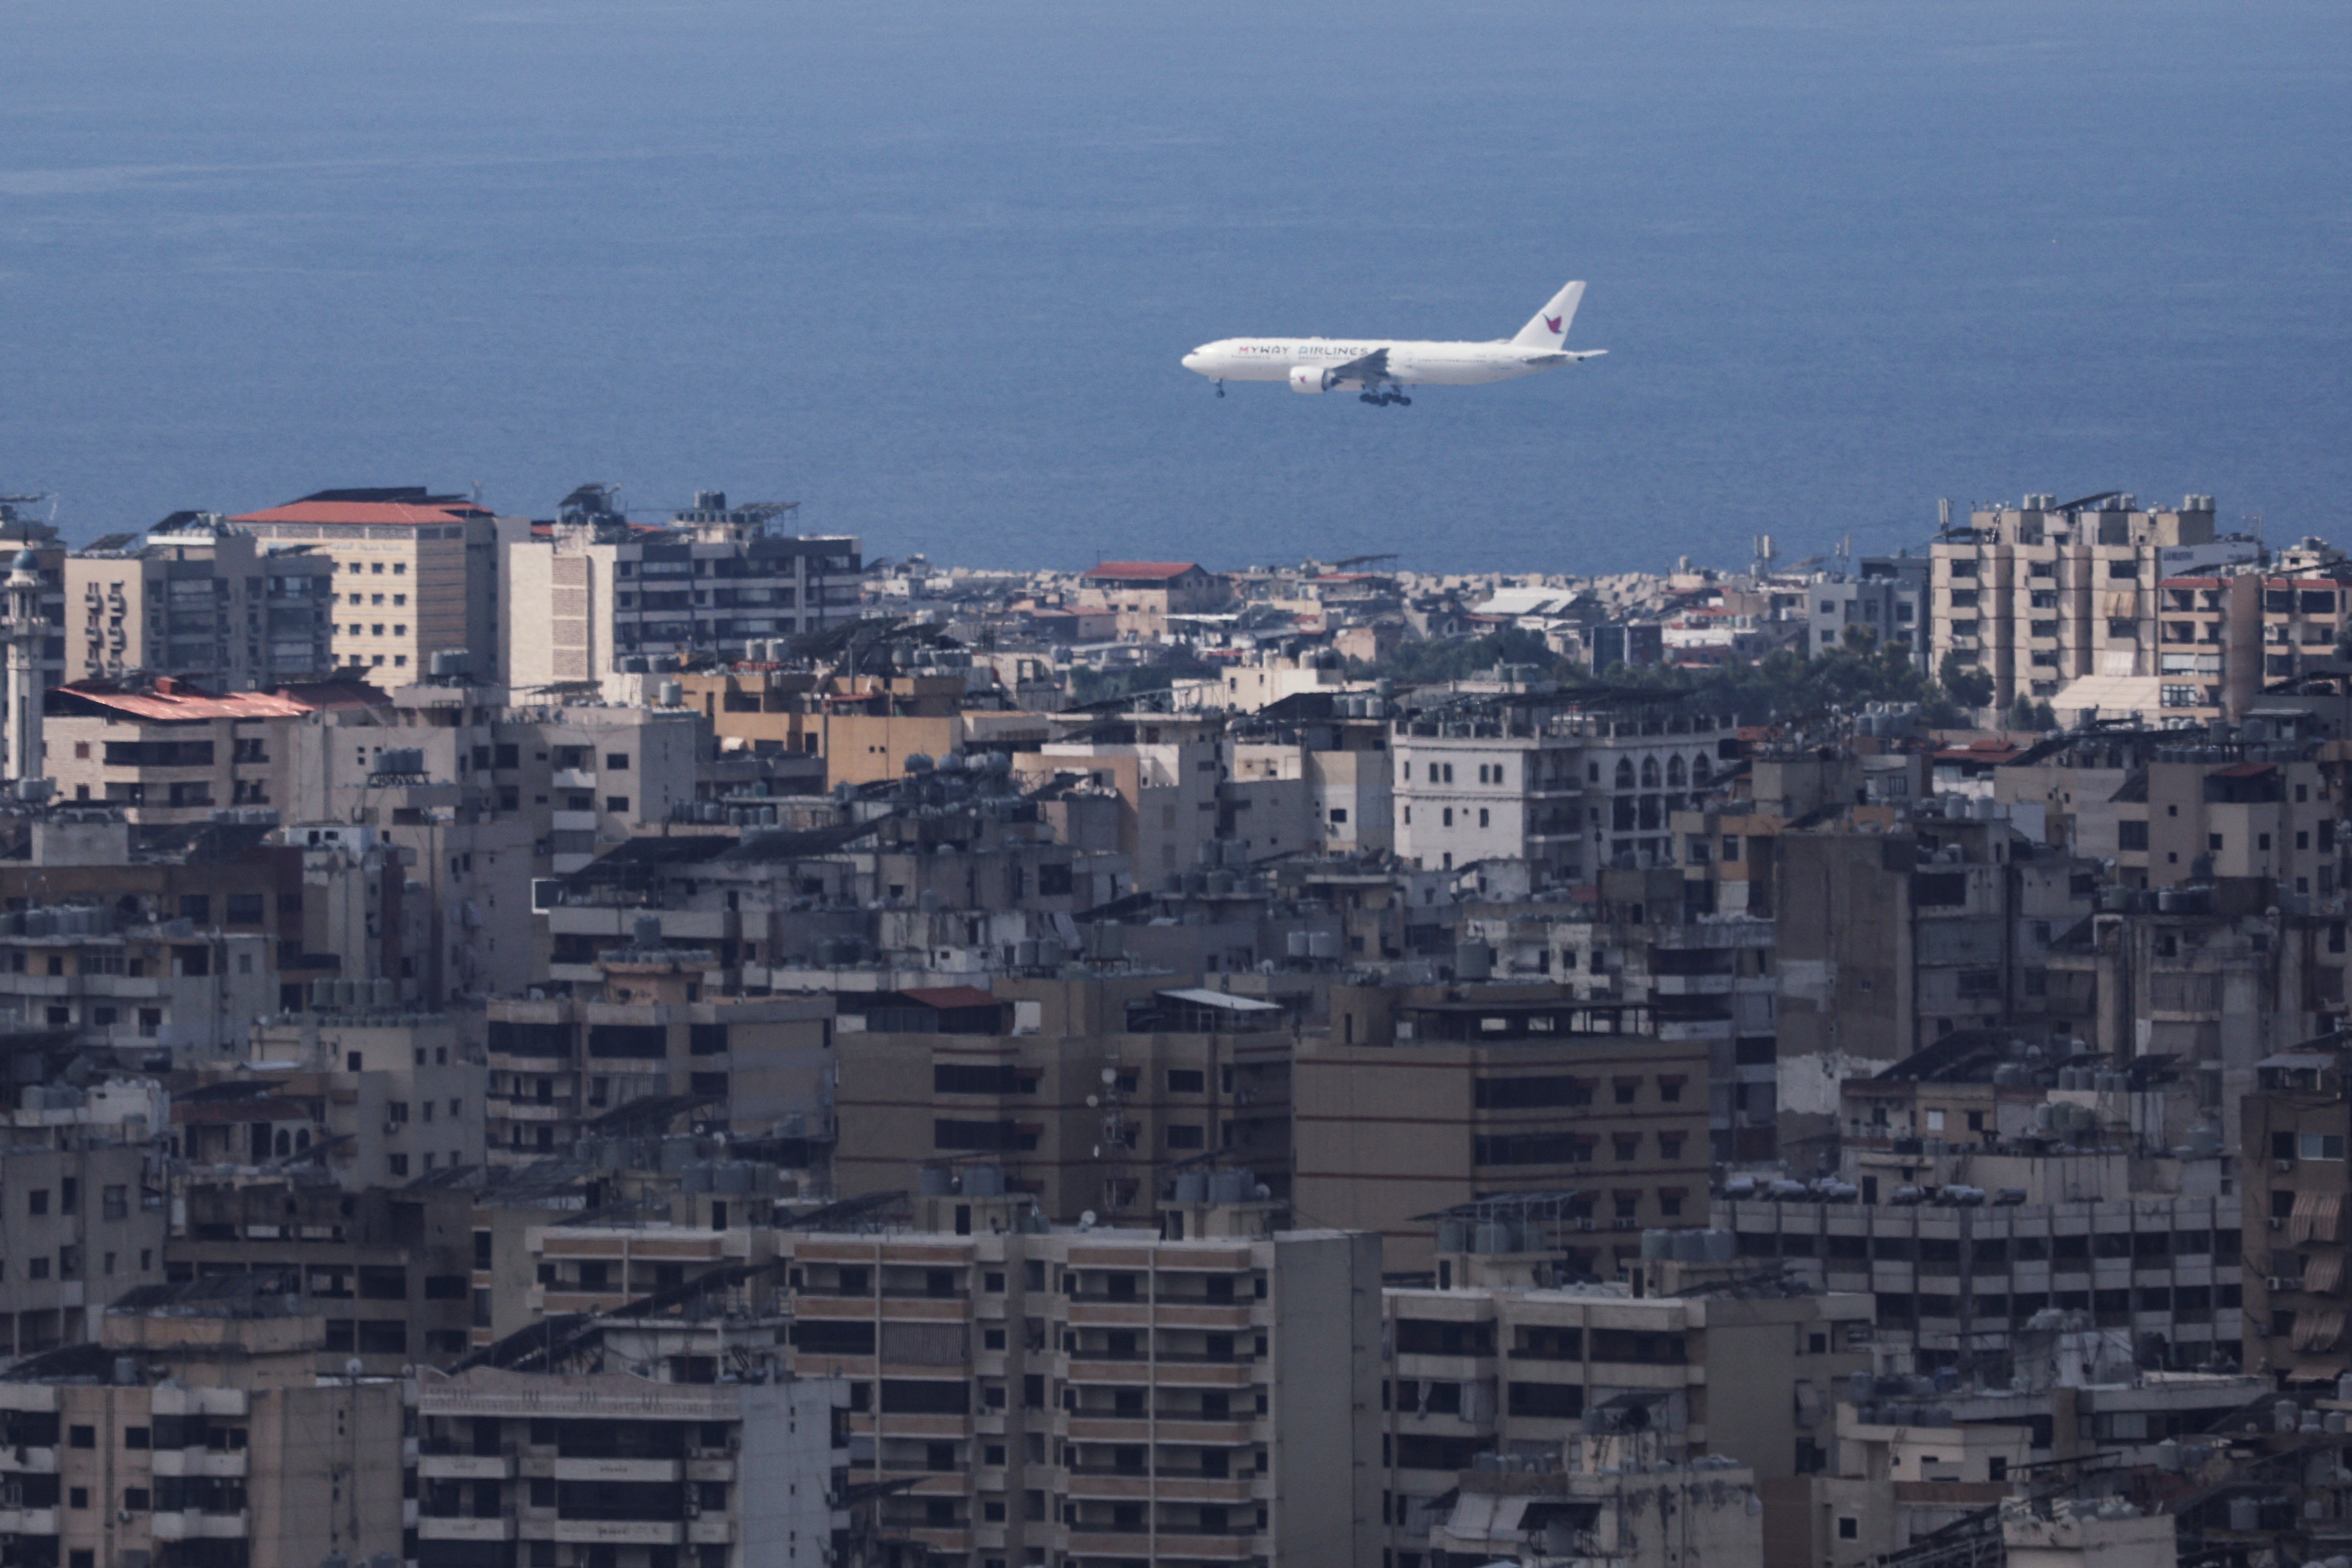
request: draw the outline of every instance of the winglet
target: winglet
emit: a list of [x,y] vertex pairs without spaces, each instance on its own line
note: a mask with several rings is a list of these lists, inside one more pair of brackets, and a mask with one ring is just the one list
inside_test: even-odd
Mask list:
[[1585,288],[1583,280],[1567,283],[1519,331],[1511,341],[1515,346],[1557,350],[1564,342]]

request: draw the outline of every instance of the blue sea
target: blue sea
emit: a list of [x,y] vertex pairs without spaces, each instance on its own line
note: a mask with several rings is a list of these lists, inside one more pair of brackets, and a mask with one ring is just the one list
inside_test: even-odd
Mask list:
[[[1775,534],[1781,558],[1919,543],[1937,501],[2130,489],[2147,500],[2214,492],[2226,526],[2352,540],[2352,17],[2343,1],[1707,0],[757,0],[14,2],[0,12],[0,489],[48,490],[69,539],[141,527],[180,507],[243,510],[327,486],[424,483],[540,516],[580,481],[612,481],[651,517],[706,489],[803,502],[805,528],[864,534],[869,555],[1078,567],[1105,557],[1191,557],[1215,566],[1388,552],[1420,570],[1607,571],[1747,560],[1754,534]],[[1481,389],[1429,389],[1407,410],[1250,384],[1222,400],[1176,361],[1198,342],[1237,333],[1506,337],[1570,277],[1591,284],[1570,342],[1612,353],[1578,369]]]

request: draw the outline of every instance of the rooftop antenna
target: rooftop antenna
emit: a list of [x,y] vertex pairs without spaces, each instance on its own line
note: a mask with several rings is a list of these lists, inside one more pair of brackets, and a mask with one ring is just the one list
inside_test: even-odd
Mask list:
[[1949,498],[1939,498],[1937,504],[1938,524],[1939,531],[1948,531],[1952,525],[1952,504]]

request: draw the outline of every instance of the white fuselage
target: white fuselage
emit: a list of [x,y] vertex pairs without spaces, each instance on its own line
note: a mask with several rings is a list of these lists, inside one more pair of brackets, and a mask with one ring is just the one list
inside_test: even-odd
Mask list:
[[1182,358],[1183,367],[1215,380],[1286,382],[1297,368],[1332,369],[1351,363],[1382,349],[1387,350],[1385,382],[1402,384],[1474,385],[1528,375],[1570,362],[1572,357],[1557,349],[1527,347],[1504,342],[1410,342],[1309,338],[1232,338],[1203,344]]

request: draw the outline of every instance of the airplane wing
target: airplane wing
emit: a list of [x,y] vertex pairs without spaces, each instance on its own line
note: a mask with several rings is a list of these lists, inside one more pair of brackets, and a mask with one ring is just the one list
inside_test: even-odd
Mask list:
[[1329,385],[1353,384],[1370,387],[1390,378],[1387,347],[1383,347],[1332,368],[1325,372],[1325,384]]
[[1606,354],[1608,351],[1575,351],[1551,353],[1534,357],[1527,363],[1541,367],[1549,368],[1564,363],[1572,363]]

